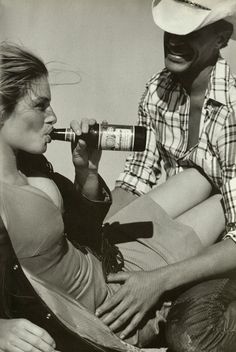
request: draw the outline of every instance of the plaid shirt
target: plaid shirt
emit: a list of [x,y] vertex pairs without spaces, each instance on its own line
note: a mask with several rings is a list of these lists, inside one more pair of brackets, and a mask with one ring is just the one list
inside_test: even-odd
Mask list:
[[221,192],[223,196],[228,231],[232,234],[232,238],[236,241],[236,226],[236,96],[236,81],[230,72],[230,68],[224,59],[220,57],[212,71],[201,114],[198,144],[188,150],[188,130],[190,103],[190,98],[182,86],[175,80],[173,75],[166,69],[154,76],[148,83],[139,107],[139,124],[146,126],[148,131],[147,140],[147,146],[145,152],[138,152],[128,155],[126,162],[124,172],[119,175],[116,186],[132,192],[138,195],[148,192],[151,188],[157,184],[163,172],[162,162],[167,178],[181,171],[186,167],[196,166],[203,170],[212,182]]

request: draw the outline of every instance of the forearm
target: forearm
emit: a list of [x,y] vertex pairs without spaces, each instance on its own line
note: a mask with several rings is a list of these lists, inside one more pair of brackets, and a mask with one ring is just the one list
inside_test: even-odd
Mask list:
[[86,169],[86,170],[78,172],[78,170],[75,174],[75,179],[74,183],[77,191],[79,192],[86,197],[91,200],[103,200],[102,198],[102,194],[100,185],[99,178],[97,171],[93,171],[89,170]]
[[161,269],[163,272],[164,283],[164,287],[165,291],[168,291],[189,283],[201,281],[215,277],[227,275],[232,270],[236,269],[236,244],[232,240],[228,239],[228,240],[223,241],[206,248],[199,254],[191,258],[182,261],[175,264],[170,265]]

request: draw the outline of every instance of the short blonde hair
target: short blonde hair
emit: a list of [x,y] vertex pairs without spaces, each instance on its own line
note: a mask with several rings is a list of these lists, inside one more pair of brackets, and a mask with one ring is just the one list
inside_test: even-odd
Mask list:
[[18,101],[26,92],[30,88],[33,81],[45,75],[48,76],[48,72],[46,67],[43,61],[30,52],[24,49],[23,47],[5,42],[0,43],[0,99],[1,113],[11,113],[14,109]]

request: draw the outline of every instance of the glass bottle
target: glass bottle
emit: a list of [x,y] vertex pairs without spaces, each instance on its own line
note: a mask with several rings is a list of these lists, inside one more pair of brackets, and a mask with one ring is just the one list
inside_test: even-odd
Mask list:
[[76,143],[78,139],[84,139],[89,147],[102,150],[125,151],[144,151],[146,146],[146,128],[143,126],[119,125],[102,123],[102,124],[95,123],[97,124],[90,126],[88,133],[77,136],[72,129],[68,128],[57,128],[52,131],[50,135],[52,140],[56,140],[67,141]]

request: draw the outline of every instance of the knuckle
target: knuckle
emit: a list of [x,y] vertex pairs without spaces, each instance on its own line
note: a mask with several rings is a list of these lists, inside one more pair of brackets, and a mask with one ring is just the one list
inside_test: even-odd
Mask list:
[[39,336],[34,336],[32,339],[32,341],[35,346],[39,346],[42,340],[41,339]]
[[118,313],[119,312],[113,311],[112,312],[111,311],[109,315],[110,319],[113,319],[117,317]]
[[138,325],[139,321],[139,320],[135,321],[132,321],[130,325],[130,328],[133,329]]
[[124,324],[126,322],[126,318],[124,316],[120,316],[117,320],[117,322],[120,326],[120,324]]
[[31,345],[26,345],[28,346],[24,346],[24,352],[34,352],[34,347]]
[[139,303],[139,300],[134,296],[131,297],[132,306],[135,308],[137,308]]
[[41,340],[44,336],[45,335],[45,331],[43,329],[39,328],[37,335],[37,339],[41,341]]

